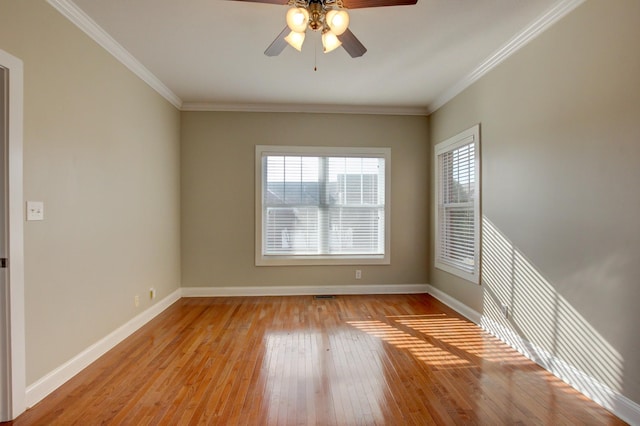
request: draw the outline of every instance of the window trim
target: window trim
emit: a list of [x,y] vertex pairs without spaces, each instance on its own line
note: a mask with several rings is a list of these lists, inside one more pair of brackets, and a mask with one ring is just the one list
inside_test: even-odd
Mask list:
[[[446,140],[435,145],[434,149],[435,191],[434,216],[435,232],[434,263],[435,268],[445,271],[476,284],[480,284],[481,268],[481,173],[480,146],[480,125],[476,124],[472,127]],[[440,155],[457,149],[474,142],[474,171],[475,177],[474,188],[475,196],[473,201],[474,211],[474,267],[472,272],[468,272],[452,264],[441,260],[440,254],[442,249],[441,242],[442,237],[440,220],[441,190],[441,176],[442,172],[439,159]]]
[[[255,158],[255,266],[286,266],[321,265],[390,265],[391,193],[391,148],[381,147],[335,147],[256,145]],[[262,180],[263,176],[262,159],[264,155],[291,155],[294,154],[313,156],[368,157],[385,159],[385,187],[384,254],[378,255],[263,255],[263,191]]]

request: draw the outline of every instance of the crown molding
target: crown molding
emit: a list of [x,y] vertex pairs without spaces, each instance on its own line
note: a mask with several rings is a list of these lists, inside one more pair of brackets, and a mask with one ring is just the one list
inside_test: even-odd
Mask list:
[[431,103],[427,109],[429,114],[433,113],[467,88],[528,43],[576,8],[586,0],[563,0],[552,7],[520,32],[485,60],[469,74],[445,91]]
[[110,53],[125,66],[178,109],[182,107],[182,100],[174,93],[120,44],[116,41],[103,29],[77,6],[70,0],[46,0],[49,4],[101,46]]
[[333,105],[321,104],[254,104],[232,103],[211,103],[183,102],[181,109],[183,111],[207,111],[230,112],[265,112],[288,113],[318,113],[349,114],[390,115],[428,116],[428,109],[423,107],[396,107],[374,106]]
[[552,7],[485,60],[470,73],[445,91],[426,107],[401,107],[307,104],[271,104],[184,102],[121,45],[70,0],[46,0],[49,4],[73,23],[173,105],[183,111],[256,112],[361,114],[376,115],[402,115],[427,116],[436,111],[548,28],[583,3],[586,0],[563,0]]

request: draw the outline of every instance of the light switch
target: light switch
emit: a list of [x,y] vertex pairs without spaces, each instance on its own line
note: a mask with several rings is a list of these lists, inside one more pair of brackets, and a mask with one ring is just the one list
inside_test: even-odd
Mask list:
[[40,201],[27,201],[27,221],[40,221],[44,220],[44,203]]

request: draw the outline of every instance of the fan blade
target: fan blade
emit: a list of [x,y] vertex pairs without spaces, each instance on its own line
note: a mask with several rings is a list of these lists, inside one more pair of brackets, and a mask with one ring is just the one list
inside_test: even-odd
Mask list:
[[260,3],[275,4],[279,5],[283,5],[288,3],[288,0],[232,0],[235,1],[251,2]]
[[396,6],[409,5],[413,5],[417,3],[417,0],[343,0],[344,7],[348,9],[368,8],[373,7]]
[[[344,0],[343,3],[345,8],[350,9],[377,7],[391,6],[412,5],[417,4],[417,0]],[[231,0],[234,1],[250,2],[283,5],[290,2],[287,0]]]
[[288,44],[285,39],[285,38],[291,30],[286,26],[282,31],[264,52],[265,55],[270,57],[277,56],[281,53]]
[[342,35],[338,36],[338,38],[342,44],[342,46],[347,52],[350,56],[354,58],[363,56],[367,50],[365,47],[348,28]]

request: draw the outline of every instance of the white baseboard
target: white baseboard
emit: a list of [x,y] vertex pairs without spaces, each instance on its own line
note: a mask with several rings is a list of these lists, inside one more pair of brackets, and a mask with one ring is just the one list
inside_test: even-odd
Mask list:
[[428,293],[440,301],[468,319],[477,324],[480,325],[482,317],[481,314],[462,303],[461,302],[438,289],[430,285],[427,285],[428,289]]
[[178,289],[126,323],[99,341],[89,347],[73,358],[41,378],[26,389],[26,404],[28,408],[33,406],[107,352],[162,312],[181,297],[181,290]]
[[640,425],[640,405],[588,375],[582,371],[526,340],[513,331],[474,310],[445,293],[431,285],[427,285],[428,293],[445,304],[481,327],[545,369],[594,401],[610,411],[626,422],[632,425]]
[[413,294],[428,293],[456,311],[514,348],[524,355],[630,424],[640,424],[640,405],[622,395],[579,370],[520,337],[520,336],[474,310],[445,293],[427,284],[415,284],[411,285],[356,285],[334,286],[286,286],[264,287],[184,287],[177,290],[73,358],[37,381],[26,389],[26,403],[28,408],[34,405],[144,325],[182,297],[274,296],[283,295],[330,295],[387,294]]
[[242,287],[202,287],[180,288],[108,335],[26,388],[26,407],[33,406],[133,333],[139,329],[182,297],[251,296],[302,295],[324,295],[333,294],[337,295],[358,294],[404,294],[427,293],[427,285],[421,284],[414,285],[376,285],[316,286]]
[[407,284],[403,285],[355,285],[333,286],[273,286],[225,287],[182,287],[182,297],[220,297],[243,296],[287,296],[310,295],[354,295],[377,294],[419,294],[428,292],[428,286],[425,284]]

